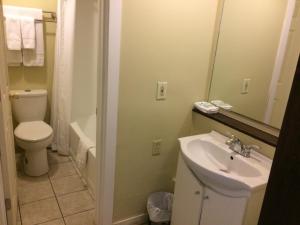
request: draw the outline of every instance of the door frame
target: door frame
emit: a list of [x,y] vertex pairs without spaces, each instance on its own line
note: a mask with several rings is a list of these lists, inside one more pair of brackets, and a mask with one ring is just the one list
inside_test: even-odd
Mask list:
[[274,68],[272,74],[271,80],[268,93],[268,97],[267,108],[264,117],[264,123],[269,124],[270,122],[274,106],[274,99],[276,95],[278,87],[278,82],[280,78],[280,76],[282,72],[282,68],[284,64],[284,59],[285,59],[288,42],[290,32],[290,28],[291,26],[295,8],[296,4],[296,0],[288,0],[287,6],[284,19],[278,48],[275,61]]
[[16,167],[15,154],[14,139],[12,119],[12,115],[9,97],[9,89],[8,72],[8,68],[6,58],[6,51],[3,20],[2,1],[0,0],[0,137],[1,169],[3,182],[2,187],[3,187],[6,209],[6,213],[7,223],[10,225],[15,225],[17,222],[17,182]]
[[118,108],[119,82],[121,31],[122,0],[100,0],[99,37],[99,51],[98,60],[99,58],[98,78],[97,85],[98,83],[97,104],[98,109],[97,122],[97,136],[96,141],[97,151],[96,155],[97,165],[97,183],[96,206],[96,225],[109,225],[113,224],[114,187],[115,177],[117,134]]
[[5,203],[4,188],[3,177],[1,165],[2,165],[1,158],[0,159],[0,225],[7,225],[6,208]]

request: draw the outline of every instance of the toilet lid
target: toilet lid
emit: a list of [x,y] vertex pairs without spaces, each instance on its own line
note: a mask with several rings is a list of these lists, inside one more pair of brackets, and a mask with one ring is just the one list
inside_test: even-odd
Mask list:
[[32,121],[30,122],[23,122],[19,124],[16,128],[14,132],[15,136],[20,139],[26,141],[35,142],[43,140],[51,136],[53,132],[52,128],[49,125],[42,121]]

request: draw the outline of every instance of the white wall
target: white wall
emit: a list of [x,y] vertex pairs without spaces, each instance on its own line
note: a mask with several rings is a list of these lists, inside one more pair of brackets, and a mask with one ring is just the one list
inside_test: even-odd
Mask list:
[[[175,175],[179,146],[177,138],[189,135],[192,124],[192,110],[193,102],[205,98],[208,79],[209,66],[218,0],[192,0],[188,1],[182,0],[123,0],[121,46],[121,62],[120,75],[118,131],[115,199],[114,214],[114,222],[119,220],[145,213],[146,199],[151,192],[164,190],[173,191],[173,183],[172,179]],[[156,84],[159,80],[168,82],[168,92],[166,101],[156,101],[155,97],[156,89]],[[152,140],[162,138],[161,155],[153,157],[151,152]]]
[[83,0],[85,1],[76,0],[76,5],[75,37],[74,60],[74,73],[73,80],[72,103],[72,121],[73,121],[80,117],[85,117],[95,113],[96,111],[97,83],[97,54],[98,20],[99,13],[98,0]]

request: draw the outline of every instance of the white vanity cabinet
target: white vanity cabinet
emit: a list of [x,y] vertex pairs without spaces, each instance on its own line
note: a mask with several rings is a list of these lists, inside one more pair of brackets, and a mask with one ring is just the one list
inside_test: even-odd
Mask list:
[[206,187],[197,180],[193,174],[188,168],[184,162],[181,156],[179,156],[177,171],[175,191],[171,224],[174,225],[242,225],[247,204],[247,198],[233,198],[222,195]]
[[242,225],[248,198],[234,198],[225,196],[218,193],[208,188],[205,188],[204,197],[200,221],[200,225]]
[[179,156],[177,171],[176,180],[174,199],[173,206],[172,214],[171,225],[199,225],[200,218],[200,214],[202,207],[202,202],[204,191],[204,186],[197,180],[189,169],[188,169],[181,156]]

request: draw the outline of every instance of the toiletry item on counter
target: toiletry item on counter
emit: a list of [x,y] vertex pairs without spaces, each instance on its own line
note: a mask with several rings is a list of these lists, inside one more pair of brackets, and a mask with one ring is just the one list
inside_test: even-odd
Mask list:
[[233,106],[229,104],[224,102],[221,100],[212,100],[211,103],[216,106],[225,110],[231,111],[229,110],[231,110]]
[[195,102],[194,105],[197,109],[205,113],[210,114],[217,113],[219,110],[220,109],[216,106],[208,102],[202,101],[200,102]]

